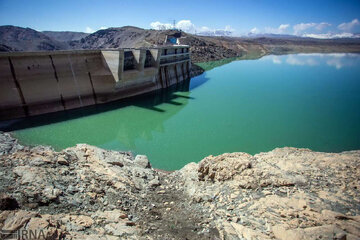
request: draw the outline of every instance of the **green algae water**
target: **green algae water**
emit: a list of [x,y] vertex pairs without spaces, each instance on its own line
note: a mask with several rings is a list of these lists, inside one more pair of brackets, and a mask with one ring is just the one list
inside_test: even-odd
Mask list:
[[3,123],[3,129],[14,130],[14,134],[24,144],[37,144],[52,145],[57,151],[79,143],[86,143],[107,149],[127,151],[148,155],[153,167],[168,170],[178,169],[190,162],[196,162],[209,155],[217,155],[226,152],[245,152],[254,154],[286,146],[308,148],[316,151],[335,152],[360,149],[360,56],[353,54],[297,54],[299,55],[267,56],[257,60],[249,60],[235,61],[224,65],[213,63],[201,65],[209,70],[185,83],[164,91],[130,100],[89,108]]

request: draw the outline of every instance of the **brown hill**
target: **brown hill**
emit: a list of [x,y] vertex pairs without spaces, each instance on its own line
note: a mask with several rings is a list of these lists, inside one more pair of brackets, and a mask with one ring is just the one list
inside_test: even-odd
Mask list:
[[89,33],[80,32],[64,31],[43,31],[42,33],[55,40],[61,42],[66,42],[79,40],[89,35]]
[[1,49],[10,49],[13,51],[38,51],[61,50],[68,49],[68,44],[59,42],[53,39],[42,33],[37,31],[30,28],[24,28],[12,26],[0,26],[0,45],[5,46]]
[[180,44],[190,45],[193,62],[201,62],[225,59],[226,58],[258,58],[264,55],[271,54],[304,53],[352,52],[353,53],[360,52],[360,39],[329,39],[325,40],[290,36],[265,37],[253,38],[227,37],[201,36],[191,34],[175,30],[148,30],[130,26],[100,30],[92,34],[69,32],[38,32],[29,28],[23,28],[11,26],[0,26],[0,51],[29,51],[79,49],[93,49],[120,48],[147,47],[164,44],[167,35],[178,35]]
[[93,49],[116,48],[129,48],[136,47],[149,46],[150,45],[145,43],[145,38],[149,30],[146,30],[139,28],[127,26],[128,27],[114,28],[110,28],[98,31],[94,33],[87,36],[81,40],[73,41],[70,44],[71,47],[75,49]]
[[256,43],[243,42],[240,38],[200,36],[189,34],[181,31],[171,30],[147,30],[129,26],[124,27],[104,29],[106,30],[100,30],[80,40],[69,42],[72,49],[93,49],[116,48],[149,47],[147,46],[163,45],[167,35],[176,35],[180,37],[180,44],[185,44],[191,46],[192,57],[193,61],[198,62],[216,60],[233,57],[240,57],[250,52],[256,55],[265,55],[267,52],[263,45]]

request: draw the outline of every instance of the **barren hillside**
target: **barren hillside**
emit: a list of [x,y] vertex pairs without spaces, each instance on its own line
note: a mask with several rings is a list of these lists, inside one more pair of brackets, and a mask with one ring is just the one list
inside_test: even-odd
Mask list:
[[7,51],[11,48],[11,51],[43,51],[60,50],[64,50],[69,48],[68,44],[59,42],[49,37],[43,33],[37,31],[30,28],[24,28],[12,26],[0,26],[0,47],[0,51]]
[[70,32],[38,32],[29,28],[23,28],[11,26],[0,26],[0,51],[29,51],[77,49],[93,49],[147,47],[163,45],[167,35],[177,35],[181,44],[185,44],[190,45],[193,62],[202,62],[225,59],[226,58],[258,58],[264,55],[271,54],[304,53],[315,52],[319,53],[326,52],[360,52],[360,39],[334,39],[322,40],[309,38],[291,37],[286,36],[250,38],[230,37],[200,36],[174,30],[148,30],[130,26],[100,30],[94,33],[90,34]]
[[41,32],[43,33],[49,37],[60,42],[66,42],[79,40],[89,35],[88,33],[79,32],[63,31],[45,31]]

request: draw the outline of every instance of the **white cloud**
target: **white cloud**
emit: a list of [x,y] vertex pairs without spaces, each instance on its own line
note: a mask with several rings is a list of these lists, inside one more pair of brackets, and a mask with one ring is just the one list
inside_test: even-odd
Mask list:
[[321,31],[326,28],[330,26],[331,26],[331,24],[326,22],[323,22],[319,23],[301,23],[294,25],[293,30],[295,35],[299,35],[306,30],[310,29],[314,29],[318,31]]
[[233,29],[230,25],[226,25],[224,31],[234,32],[236,30],[234,29]]
[[326,60],[328,61],[326,62],[329,66],[333,66],[337,69],[341,69],[344,65],[341,60],[342,59],[337,58],[333,58],[333,59]]
[[85,32],[86,33],[94,33],[95,32],[92,28],[88,27],[86,27]]
[[290,25],[288,24],[281,24],[278,29],[281,31],[285,31]]
[[338,29],[348,32],[349,32],[356,26],[360,24],[359,20],[358,19],[354,19],[350,22],[346,23],[342,23],[338,25]]
[[331,26],[331,24],[326,22],[322,22],[320,23],[315,26],[316,30],[321,31],[326,28]]
[[281,59],[277,56],[273,56],[272,58],[272,62],[275,64],[281,64],[282,63]]
[[96,30],[92,29],[91,27],[87,26],[85,30],[85,33],[90,33],[90,34],[95,32],[99,30],[103,30],[109,28],[104,26],[103,26]]
[[201,27],[198,29],[200,32],[204,32],[211,31],[213,30],[208,27],[204,26],[202,27]]
[[314,66],[318,64],[318,62],[312,58],[310,57],[300,57],[292,55],[289,55],[286,60],[287,63],[291,65],[297,65],[304,66],[302,65]]
[[255,27],[251,29],[250,32],[252,34],[258,34],[260,32],[258,28]]
[[176,28],[181,30],[185,32],[191,33],[195,33],[196,29],[195,25],[189,20],[182,20],[177,23],[176,24]]
[[[232,32],[235,31],[232,27],[228,25],[223,29],[214,29],[206,26],[198,27],[189,20],[181,20],[175,24],[175,27],[185,32],[194,34],[195,33],[203,33],[207,32],[208,33],[210,32],[215,34],[218,31]],[[173,24],[169,23],[162,23],[158,21],[154,22],[151,22],[150,25],[152,29],[159,30],[166,30],[174,28]]]
[[212,36],[230,36],[234,34],[235,29],[233,29],[230,25],[226,25],[224,29],[214,29],[204,26],[196,29],[196,33],[199,35]]
[[315,24],[317,23],[299,23],[301,24],[297,24],[293,27],[294,31],[294,34],[297,35],[306,30],[307,29],[311,28],[317,25]]
[[[189,20],[182,20],[177,23],[176,23],[175,27],[183,31],[191,33],[194,33],[196,29],[194,24]],[[169,23],[162,23],[158,21],[150,23],[151,28],[155,29],[156,30],[166,30],[171,29],[174,27],[173,24]]]
[[150,23],[151,28],[157,30],[165,30],[170,29],[174,26],[172,24],[168,23],[162,23],[158,21]]
[[[326,22],[322,22],[320,23],[300,23],[293,26],[295,36],[296,35],[301,35],[302,32],[308,29],[313,28],[318,31],[321,31],[327,27],[328,27],[332,25]],[[290,26],[290,24],[281,24],[279,27],[275,28],[270,27],[266,27],[264,32],[266,33],[281,34],[285,33],[287,31]],[[250,30],[250,33],[254,34],[255,33],[260,33],[259,29],[255,28],[254,28]]]
[[282,24],[277,28],[266,27],[265,30],[266,33],[281,34],[285,32],[290,26],[289,24]]
[[341,38],[356,38],[360,37],[360,36],[355,34],[349,33],[326,33],[322,34],[304,34],[301,36],[306,37],[322,39],[326,39]]
[[327,65],[335,67],[336,69],[340,69],[347,66],[352,66],[356,63],[355,62],[359,61],[358,55],[349,53],[345,53],[341,54],[334,54],[330,55],[328,60],[326,62]]
[[344,67],[353,66],[359,63],[360,61],[358,54],[346,53],[334,53],[330,54],[326,53],[327,54],[319,53],[305,53],[301,54],[293,54],[281,57],[275,56],[264,57],[273,61],[276,65],[278,60],[282,62],[281,60],[286,59],[284,62],[291,65],[304,66],[310,66],[327,65],[331,67],[335,67],[336,69],[340,69]]

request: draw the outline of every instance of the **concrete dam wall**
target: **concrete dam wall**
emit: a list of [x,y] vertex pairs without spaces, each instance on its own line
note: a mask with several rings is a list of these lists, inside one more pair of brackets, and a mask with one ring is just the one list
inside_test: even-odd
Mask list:
[[69,51],[0,53],[0,120],[30,116],[82,107],[91,105],[104,103],[140,94],[167,87],[190,78],[190,54],[188,46],[167,46],[155,48],[129,49],[105,50],[81,50]]

